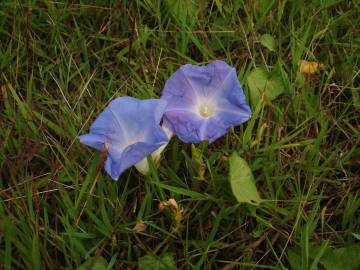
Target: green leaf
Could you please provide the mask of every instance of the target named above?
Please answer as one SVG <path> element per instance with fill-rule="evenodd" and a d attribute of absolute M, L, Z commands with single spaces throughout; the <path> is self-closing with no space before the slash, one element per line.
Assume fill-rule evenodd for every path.
<path fill-rule="evenodd" d="M 272 36 L 268 34 L 265 34 L 261 36 L 260 40 L 261 44 L 269 50 L 272 51 L 276 51 L 276 45 L 275 40 Z"/>
<path fill-rule="evenodd" d="M 223 8 L 222 1 L 220 0 L 215 0 L 215 3 L 220 13 L 223 15 Z"/>
<path fill-rule="evenodd" d="M 188 0 L 179 1 L 175 0 L 166 0 L 165 3 L 171 14 L 175 20 L 184 25 L 191 26 L 195 23 L 198 6 L 197 2 L 196 1 Z"/>
<path fill-rule="evenodd" d="M 85 270 L 89 269 L 98 270 L 106 270 L 108 265 L 106 259 L 100 256 L 101 257 L 99 257 L 95 259 L 96 261 L 94 262 L 94 258 L 90 257 L 92 258 L 87 259 L 85 263 L 81 264 L 77 269 L 78 270 Z"/>
<path fill-rule="evenodd" d="M 294 252 L 296 251 L 290 249 L 289 251 L 288 249 L 288 260 L 291 267 L 291 269 L 296 270 L 301 270 L 301 258 L 298 252 Z"/>
<path fill-rule="evenodd" d="M 320 245 L 309 245 L 309 251 L 308 256 L 311 262 L 311 266 L 309 269 L 318 269 L 320 264 L 322 265 L 321 269 L 330 270 L 353 270 L 360 269 L 360 244 L 354 244 L 344 247 L 335 249 L 331 249 L 328 245 L 328 243 L 323 243 Z M 301 248 L 288 250 L 288 258 L 291 268 L 295 270 L 307 269 L 303 264 L 302 266 L 301 258 L 306 255 L 301 253 Z"/>
<path fill-rule="evenodd" d="M 238 202 L 244 202 L 257 205 L 261 202 L 261 200 L 255 185 L 254 177 L 246 161 L 240 157 L 234 152 L 230 158 L 229 163 L 230 161 L 230 182 L 232 191 Z"/>
<path fill-rule="evenodd" d="M 75 202 L 75 207 L 78 211 L 79 210 L 80 204 L 82 201 L 82 199 L 88 189 L 88 187 L 93 180 L 94 182 L 94 180 L 96 176 L 97 168 L 99 164 L 101 154 L 99 153 L 95 153 L 94 157 L 89 168 L 88 173 L 84 182 L 82 186 L 79 194 Z"/>
<path fill-rule="evenodd" d="M 358 233 L 352 233 L 353 236 L 358 240 L 360 240 L 360 234 Z"/>
<path fill-rule="evenodd" d="M 330 250 L 324 254 L 320 261 L 321 264 L 328 270 L 353 270 L 360 269 L 360 245 L 358 244 L 347 246 L 347 247 Z"/>
<path fill-rule="evenodd" d="M 199 149 L 193 144 L 191 145 L 192 159 L 192 160 L 196 168 L 197 178 L 197 180 L 201 180 L 199 181 L 205 180 L 204 177 L 205 169 L 205 165 L 203 160 L 202 151 Z"/>
<path fill-rule="evenodd" d="M 192 158 L 194 162 L 198 165 L 202 163 L 203 162 L 202 155 L 202 151 L 201 153 L 200 149 L 196 148 L 197 147 L 193 144 L 192 143 L 191 148 Z"/>
<path fill-rule="evenodd" d="M 149 270 L 147 269 L 156 270 L 176 270 L 175 262 L 174 261 L 170 254 L 164 254 L 161 256 L 149 255 L 139 258 L 138 263 L 138 269 L 141 270 Z"/>
<path fill-rule="evenodd" d="M 194 199 L 200 200 L 204 200 L 209 199 L 209 197 L 201 193 L 196 192 L 191 190 L 179 187 L 177 187 L 165 184 L 158 182 L 152 182 L 156 185 L 162 188 L 170 191 L 176 194 L 180 194 L 186 196 L 188 196 Z"/>
<path fill-rule="evenodd" d="M 259 101 L 262 100 L 262 96 L 265 95 L 268 99 L 273 100 L 281 94 L 285 92 L 285 87 L 283 83 L 281 75 L 277 72 L 269 72 L 265 67 L 256 68 L 251 71 L 247 78 L 247 82 L 250 92 L 251 102 L 253 107 L 255 108 Z"/>
<path fill-rule="evenodd" d="M 353 102 L 354 107 L 358 110 L 360 110 L 360 88 L 356 88 L 351 90 L 352 94 Z"/>

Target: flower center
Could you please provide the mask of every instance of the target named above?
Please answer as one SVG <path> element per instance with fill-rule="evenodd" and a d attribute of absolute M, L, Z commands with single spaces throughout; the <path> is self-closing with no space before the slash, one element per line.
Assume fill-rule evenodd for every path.
<path fill-rule="evenodd" d="M 202 117 L 207 118 L 213 116 L 215 112 L 215 106 L 212 105 L 214 104 L 204 103 L 200 105 L 199 109 L 199 113 Z"/>

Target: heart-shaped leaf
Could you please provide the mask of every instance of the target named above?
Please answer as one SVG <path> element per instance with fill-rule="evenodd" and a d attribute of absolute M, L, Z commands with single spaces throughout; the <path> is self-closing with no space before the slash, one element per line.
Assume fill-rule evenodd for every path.
<path fill-rule="evenodd" d="M 160 256 L 150 255 L 150 254 L 143 257 L 139 258 L 138 263 L 138 269 L 141 270 L 149 270 L 147 269 L 156 270 L 176 270 L 175 262 L 170 254 L 164 254 Z"/>
<path fill-rule="evenodd" d="M 261 44 L 269 50 L 271 51 L 275 51 L 276 49 L 276 45 L 275 40 L 272 36 L 268 34 L 265 34 L 261 36 L 260 40 Z"/>
<path fill-rule="evenodd" d="M 95 258 L 91 257 L 90 258 L 86 260 L 86 262 L 81 265 L 76 269 L 79 270 L 84 270 L 88 269 L 99 270 L 106 270 L 108 266 L 106 259 L 100 256 L 100 257 L 93 259 Z"/>
<path fill-rule="evenodd" d="M 247 80 L 248 85 L 250 92 L 251 102 L 254 109 L 258 103 L 264 94 L 268 99 L 273 100 L 281 94 L 285 92 L 285 87 L 283 83 L 281 75 L 277 72 L 269 72 L 265 67 L 259 67 L 261 68 L 256 68 L 248 75 Z"/>
<path fill-rule="evenodd" d="M 360 245 L 358 244 L 353 244 L 355 245 L 348 246 L 341 248 L 330 250 L 324 254 L 320 261 L 323 266 L 328 270 L 335 270 L 339 269 L 346 270 L 352 270 L 359 269 L 360 265 Z"/>
<path fill-rule="evenodd" d="M 230 161 L 230 183 L 233 194 L 238 202 L 244 202 L 252 204 L 257 205 L 261 202 L 261 199 L 256 188 L 254 178 L 251 170 L 248 165 L 246 161 L 240 157 L 234 152 L 230 158 L 229 163 Z"/>

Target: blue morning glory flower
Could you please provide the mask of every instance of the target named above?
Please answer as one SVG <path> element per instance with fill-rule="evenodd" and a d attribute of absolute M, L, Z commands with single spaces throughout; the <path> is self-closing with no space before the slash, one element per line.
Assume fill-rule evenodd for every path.
<path fill-rule="evenodd" d="M 162 154 L 169 142 L 173 135 L 173 134 L 169 129 L 164 126 L 162 126 L 162 128 L 166 134 L 168 138 L 169 141 L 168 142 L 164 144 L 155 151 L 153 153 L 152 152 L 150 157 L 154 165 L 157 166 L 159 165 L 160 159 Z M 150 173 L 150 169 L 147 158 L 144 158 L 144 159 L 134 165 L 137 170 L 144 175 L 148 175 Z"/>
<path fill-rule="evenodd" d="M 189 64 L 180 67 L 168 80 L 165 85 L 161 99 L 169 102 L 164 115 L 164 125 L 167 127 L 183 141 L 187 143 L 198 143 L 204 140 L 211 142 L 224 135 L 230 127 L 236 126 L 248 120 L 251 115 L 251 110 L 247 103 L 235 69 L 224 62 L 217 60 L 205 66 L 196 66 Z"/>
<path fill-rule="evenodd" d="M 80 136 L 80 141 L 84 144 L 100 151 L 107 150 L 107 157 L 105 163 L 105 169 L 114 180 L 117 180 L 124 171 L 133 165 L 141 161 L 160 147 L 169 141 L 168 136 L 160 126 L 160 122 L 164 112 L 167 102 L 163 100 L 155 99 L 140 100 L 129 97 L 119 97 L 112 101 L 100 114 L 90 128 L 90 133 Z"/>

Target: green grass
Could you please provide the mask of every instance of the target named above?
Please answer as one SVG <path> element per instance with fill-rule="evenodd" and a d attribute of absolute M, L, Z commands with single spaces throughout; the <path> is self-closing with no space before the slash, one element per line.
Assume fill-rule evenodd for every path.
<path fill-rule="evenodd" d="M 0 264 L 3 269 L 76 269 L 87 260 L 89 270 L 104 258 L 111 269 L 135 269 L 139 258 L 149 254 L 172 257 L 179 269 L 317 269 L 324 250 L 346 248 L 359 242 L 360 220 L 359 214 L 360 198 L 360 120 L 360 40 L 359 36 L 360 6 L 358 1 L 317 0 L 313 1 L 260 0 L 252 1 L 177 1 L 173 0 L 155 1 L 84 1 L 80 4 L 66 4 L 61 1 L 16 0 L 0 2 Z M 165 81 L 179 66 L 187 63 L 206 64 L 215 59 L 223 59 L 236 68 L 248 97 L 247 77 L 254 68 L 263 66 L 280 71 L 286 93 L 273 100 L 266 100 L 254 110 L 251 120 L 212 144 L 202 144 L 195 147 L 203 158 L 194 157 L 191 147 L 174 138 L 167 148 L 160 166 L 147 178 L 130 168 L 116 183 L 100 168 L 102 156 L 78 142 L 77 136 L 86 132 L 98 113 L 116 96 L 128 95 L 142 99 L 160 96 Z M 229 188 L 229 157 L 235 150 L 249 163 L 263 202 L 260 206 L 237 204 Z M 321 62 L 325 68 L 312 76 L 299 73 L 299 62 L 303 59 Z M 183 209 L 182 216 L 175 217 L 168 207 L 160 212 L 158 204 L 173 197 Z M 271 52 L 259 42 L 261 34 L 270 34 L 276 40 L 276 52 Z M 136 233 L 131 229 L 141 220 L 148 226 L 144 232 Z"/>

